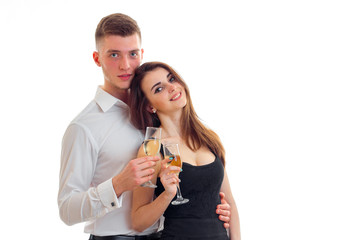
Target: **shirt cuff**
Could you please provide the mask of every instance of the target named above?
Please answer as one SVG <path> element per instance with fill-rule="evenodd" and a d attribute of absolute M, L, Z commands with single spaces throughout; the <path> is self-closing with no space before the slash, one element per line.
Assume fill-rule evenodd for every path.
<path fill-rule="evenodd" d="M 105 207 L 111 209 L 120 208 L 122 205 L 122 194 L 118 199 L 112 185 L 112 179 L 110 179 L 102 183 L 97 186 L 97 190 L 100 200 Z"/>

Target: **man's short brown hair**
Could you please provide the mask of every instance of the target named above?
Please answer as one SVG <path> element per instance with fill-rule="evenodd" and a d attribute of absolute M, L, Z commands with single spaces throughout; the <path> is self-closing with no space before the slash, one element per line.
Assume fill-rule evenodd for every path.
<path fill-rule="evenodd" d="M 120 13 L 115 13 L 102 18 L 98 25 L 96 29 L 95 36 L 96 46 L 98 47 L 99 42 L 105 37 L 109 35 L 117 35 L 123 37 L 131 36 L 132 35 L 136 33 L 138 34 L 141 44 L 141 32 L 139 26 L 138 26 L 136 21 L 130 17 L 124 14 Z"/>

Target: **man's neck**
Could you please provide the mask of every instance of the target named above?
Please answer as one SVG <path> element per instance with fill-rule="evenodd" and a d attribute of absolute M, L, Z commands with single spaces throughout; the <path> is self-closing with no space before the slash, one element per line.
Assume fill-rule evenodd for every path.
<path fill-rule="evenodd" d="M 122 101 L 128 105 L 129 103 L 128 104 L 130 94 L 130 90 L 128 89 L 110 89 L 112 90 L 107 89 L 103 86 L 101 86 L 102 89 L 114 97 Z"/>

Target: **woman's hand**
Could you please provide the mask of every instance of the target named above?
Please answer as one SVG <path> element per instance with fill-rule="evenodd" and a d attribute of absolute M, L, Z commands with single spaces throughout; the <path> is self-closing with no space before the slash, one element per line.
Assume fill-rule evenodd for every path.
<path fill-rule="evenodd" d="M 178 167 L 174 166 L 167 166 L 170 161 L 171 163 L 171 159 L 166 158 L 165 159 L 161 161 L 161 168 L 159 176 L 162 183 L 164 187 L 166 193 L 171 199 L 176 195 L 177 189 L 177 185 L 179 182 L 178 173 L 182 170 Z"/>

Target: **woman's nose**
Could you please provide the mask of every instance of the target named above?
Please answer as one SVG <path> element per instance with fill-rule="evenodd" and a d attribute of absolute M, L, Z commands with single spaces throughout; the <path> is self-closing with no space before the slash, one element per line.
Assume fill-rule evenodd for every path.
<path fill-rule="evenodd" d="M 175 91 L 176 87 L 172 84 L 171 85 L 170 83 L 168 88 L 170 93 L 174 91 Z"/>

